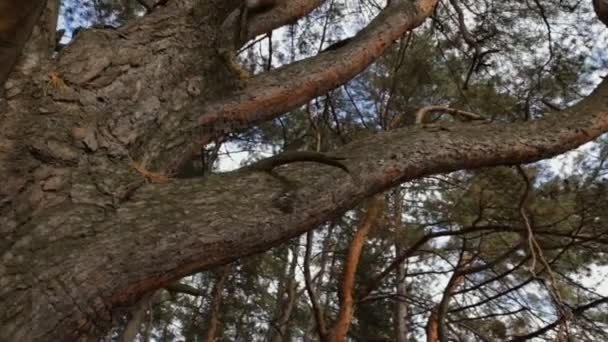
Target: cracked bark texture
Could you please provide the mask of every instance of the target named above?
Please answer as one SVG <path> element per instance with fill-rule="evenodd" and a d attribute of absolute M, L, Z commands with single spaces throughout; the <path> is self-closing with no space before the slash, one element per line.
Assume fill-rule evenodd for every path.
<path fill-rule="evenodd" d="M 53 60 L 42 54 L 27 54 L 6 83 L 7 109 L 0 114 L 0 275 L 0 341 L 93 341 L 111 326 L 114 311 L 134 303 L 146 293 L 168 285 L 183 276 L 269 248 L 309 230 L 360 203 L 364 199 L 404 181 L 438 173 L 489 166 L 531 162 L 557 155 L 591 140 L 608 130 L 608 84 L 603 83 L 587 98 L 568 110 L 547 114 L 543 120 L 523 123 L 466 123 L 432 129 L 421 126 L 398 129 L 349 144 L 333 153 L 346 157 L 345 164 L 357 177 L 326 166 L 302 162 L 282 167 L 276 172 L 293 182 L 288 203 L 276 203 L 285 193 L 284 183 L 267 173 L 239 171 L 197 179 L 174 179 L 162 184 L 149 184 L 132 166 L 134 161 L 153 171 L 170 175 L 201 146 L 225 134 L 237 132 L 273 118 L 351 79 L 373 62 L 396 39 L 424 22 L 434 9 L 435 0 L 395 0 L 346 46 L 258 75 L 243 84 L 233 78 L 214 49 L 224 19 L 237 9 L 239 1 L 213 0 L 207 1 L 171 0 L 167 6 L 117 29 L 85 29 Z M 249 32 L 262 32 L 289 22 L 317 7 L 322 1 L 296 0 L 284 1 L 277 9 L 251 19 Z M 49 42 L 43 31 L 34 29 L 30 42 Z M 60 75 L 62 83 L 49 83 L 48 74 Z M 36 63 L 22 63 L 37 55 Z M 44 43 L 36 51 L 44 51 Z"/>

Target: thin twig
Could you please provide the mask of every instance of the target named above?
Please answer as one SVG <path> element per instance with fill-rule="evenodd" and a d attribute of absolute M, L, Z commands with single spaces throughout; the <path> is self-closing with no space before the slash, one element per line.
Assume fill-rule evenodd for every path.
<path fill-rule="evenodd" d="M 546 270 L 549 280 L 549 284 L 543 280 L 543 285 L 547 288 L 556 309 L 559 313 L 560 318 L 559 337 L 560 339 L 563 333 L 568 331 L 567 321 L 571 319 L 572 313 L 565 304 L 557 286 L 557 281 L 554 273 L 550 265 L 547 261 L 540 245 L 534 235 L 533 228 L 527 213 L 526 207 L 530 197 L 530 181 L 522 167 L 518 164 L 516 168 L 525 183 L 525 189 L 519 204 L 519 211 L 527 231 L 527 237 L 528 249 L 531 255 L 532 263 L 530 271 L 534 278 L 538 277 L 536 271 L 536 263 L 538 259 Z"/>

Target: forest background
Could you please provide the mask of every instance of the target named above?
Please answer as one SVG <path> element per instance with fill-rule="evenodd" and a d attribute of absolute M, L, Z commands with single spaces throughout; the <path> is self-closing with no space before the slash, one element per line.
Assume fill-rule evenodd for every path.
<path fill-rule="evenodd" d="M 112 314 L 112 328 L 103 339 L 126 341 L 511 341 L 608 341 L 607 191 L 607 137 L 602 136 L 564 155 L 524 165 L 496 156 L 502 166 L 478 168 L 476 164 L 403 182 L 396 180 L 391 188 L 362 200 L 354 207 L 341 208 L 331 219 L 298 236 L 271 242 L 235 260 L 224 259 L 215 266 L 130 298 Z M 171 178 L 189 180 L 224 174 L 272 155 L 297 151 L 330 153 L 357 141 L 374 145 L 377 134 L 407 127 L 435 132 L 453 132 L 463 125 L 529 123 L 567 110 L 592 93 L 608 70 L 608 31 L 595 15 L 590 1 L 559 0 L 497 1 L 440 0 L 427 21 L 393 41 L 383 54 L 354 78 L 270 120 L 223 135 L 199 149 Z M 388 4 L 373 0 L 328 0 L 295 22 L 252 38 L 239 50 L 239 63 L 253 75 L 260 75 L 307 58 L 330 53 L 353 42 L 347 40 L 369 24 Z M 170 9 L 170 4 L 133 0 L 60 1 L 57 48 L 52 57 L 58 59 L 89 28 L 112 31 L 150 15 Z M 357 183 L 357 172 L 316 165 L 316 172 Z M 45 91 L 60 93 L 65 77 L 49 73 Z M 291 211 L 290 199 L 273 198 L 280 210 Z M 143 168 L 137 170 L 153 183 L 158 175 Z"/>

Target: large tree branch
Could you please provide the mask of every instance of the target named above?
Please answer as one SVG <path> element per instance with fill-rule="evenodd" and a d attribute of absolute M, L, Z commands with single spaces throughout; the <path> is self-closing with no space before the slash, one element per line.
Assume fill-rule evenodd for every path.
<path fill-rule="evenodd" d="M 237 132 L 256 124 L 269 120 L 298 106 L 315 97 L 325 93 L 356 76 L 381 55 L 392 43 L 406 32 L 420 25 L 431 14 L 436 2 L 435 0 L 418 0 L 415 5 L 408 1 L 394 1 L 375 18 L 367 27 L 362 30 L 345 46 L 277 69 L 260 75 L 247 82 L 243 88 L 216 101 L 211 101 L 190 115 L 193 120 L 177 128 L 171 140 L 183 142 L 178 145 L 178 150 L 166 151 L 171 156 L 165 158 L 169 163 L 160 168 L 174 170 L 192 157 L 192 153 L 221 135 L 232 132 Z M 150 145 L 157 146 L 159 142 L 153 140 Z M 191 140 L 184 142 L 184 136 Z"/>
<path fill-rule="evenodd" d="M 306 15 L 323 4 L 327 0 L 279 0 L 276 6 L 269 10 L 251 15 L 248 19 L 246 32 L 247 36 L 243 37 L 247 40 L 255 37 L 258 35 L 267 33 L 275 29 L 294 22 Z M 238 12 L 236 11 L 230 14 L 233 18 L 228 18 L 228 22 L 225 23 L 226 28 L 230 27 L 231 29 L 236 30 L 240 29 L 238 19 Z"/>
<path fill-rule="evenodd" d="M 222 21 L 235 7 L 216 0 L 200 4 L 192 14 L 174 6 L 155 12 L 116 30 L 87 29 L 78 34 L 74 42 L 64 49 L 56 63 L 48 68 L 61 78 L 58 89 L 44 84 L 16 90 L 19 95 L 12 99 L 12 108 L 25 108 L 32 97 L 40 97 L 40 88 L 44 88 L 44 105 L 39 108 L 45 113 L 67 112 L 74 115 L 61 117 L 67 127 L 74 126 L 77 119 L 87 135 L 98 137 L 92 148 L 109 144 L 117 153 L 130 156 L 144 166 L 161 172 L 174 171 L 204 145 L 225 134 L 241 131 L 255 124 L 269 120 L 304 103 L 309 100 L 334 88 L 354 77 L 380 56 L 393 41 L 422 23 L 431 13 L 436 0 L 394 1 L 347 45 L 257 76 L 242 86 L 237 86 L 217 53 L 215 44 Z M 276 26 L 314 9 L 320 2 L 302 0 L 282 3 L 274 10 L 259 15 L 253 16 L 250 24 L 253 34 L 269 23 Z M 30 122 L 19 121 L 13 125 L 31 126 Z M 273 16 L 273 20 L 261 22 L 265 15 Z M 13 118 L 25 118 L 22 114 Z"/>
<path fill-rule="evenodd" d="M 76 206 L 69 204 L 40 213 L 23 227 L 23 231 L 30 231 L 27 242 L 20 241 L 9 248 L 11 254 L 35 275 L 43 294 L 50 284 L 68 284 L 80 292 L 36 297 L 41 301 L 51 301 L 27 320 L 45 317 L 48 321 L 38 327 L 49 330 L 34 332 L 44 335 L 55 331 L 79 333 L 96 328 L 92 323 L 101 324 L 111 308 L 131 301 L 147 291 L 166 286 L 180 277 L 202 269 L 226 263 L 239 257 L 261 251 L 313 228 L 352 207 L 364 199 L 404 181 L 438 173 L 489 166 L 532 162 L 561 153 L 589 141 L 608 130 L 608 81 L 604 81 L 589 97 L 567 111 L 549 114 L 543 120 L 510 124 L 469 123 L 435 127 L 409 127 L 387 132 L 351 144 L 334 153 L 346 156 L 348 169 L 357 174 L 357 181 L 341 170 L 309 163 L 290 164 L 274 171 L 281 178 L 262 172 L 240 171 L 199 179 L 175 180 L 165 184 L 150 184 L 142 187 L 111 211 L 85 203 Z M 72 312 L 70 317 L 51 314 L 53 306 L 66 301 L 79 303 L 78 307 L 89 310 Z M 7 297 L 15 307 L 30 299 L 30 292 Z M 23 321 L 14 328 L 21 333 L 27 332 L 27 323 Z M 287 188 L 284 179 L 292 185 Z M 57 317 L 54 322 L 47 317 Z"/>

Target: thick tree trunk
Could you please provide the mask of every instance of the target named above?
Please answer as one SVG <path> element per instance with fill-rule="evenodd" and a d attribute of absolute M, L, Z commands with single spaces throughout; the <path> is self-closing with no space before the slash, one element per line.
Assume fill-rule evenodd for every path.
<path fill-rule="evenodd" d="M 135 302 L 145 293 L 168 285 L 180 277 L 266 249 L 313 228 L 372 195 L 404 181 L 436 173 L 478 167 L 534 161 L 561 153 L 588 141 L 608 130 L 608 85 L 600 85 L 594 93 L 573 108 L 538 121 L 508 125 L 486 123 L 397 129 L 333 152 L 343 156 L 351 175 L 316 164 L 300 163 L 283 167 L 279 173 L 298 184 L 291 190 L 271 174 L 244 170 L 202 179 L 171 179 L 161 184 L 147 182 L 158 178 L 143 168 L 170 176 L 192 153 L 215 138 L 273 118 L 349 80 L 377 59 L 391 42 L 422 23 L 431 14 L 436 0 L 394 1 L 347 45 L 263 74 L 242 84 L 235 80 L 215 51 L 224 19 L 237 8 L 239 1 L 213 0 L 209 1 L 173 0 L 166 7 L 115 30 L 85 29 L 54 61 L 40 61 L 32 73 L 14 72 L 7 84 L 7 110 L 0 113 L 0 247 L 0 341 L 93 340 L 111 325 L 113 309 Z M 251 19 L 248 32 L 252 35 L 284 24 L 314 9 L 321 1 L 294 0 L 282 2 L 278 8 Z M 276 203 L 289 191 L 289 203 Z"/>

